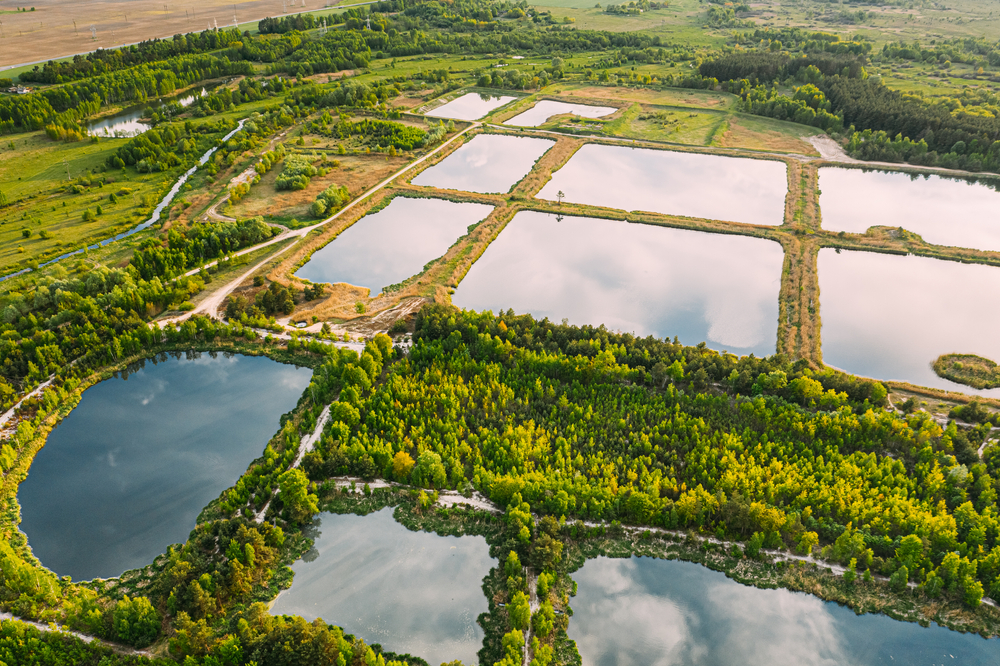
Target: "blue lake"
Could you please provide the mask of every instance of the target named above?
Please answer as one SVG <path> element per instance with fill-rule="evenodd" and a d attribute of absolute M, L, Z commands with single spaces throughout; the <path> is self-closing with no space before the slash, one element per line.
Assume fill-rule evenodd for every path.
<path fill-rule="evenodd" d="M 281 364 L 268 358 L 194 352 L 184 357 L 162 357 L 158 363 L 150 361 L 86 390 L 78 406 L 52 431 L 17 492 L 22 514 L 21 526 L 36 557 L 53 572 L 80 580 L 114 576 L 150 563 L 170 545 L 186 541 L 200 511 L 241 476 L 250 462 L 261 455 L 268 441 L 279 428 L 279 416 L 293 408 L 312 377 L 310 369 Z"/>

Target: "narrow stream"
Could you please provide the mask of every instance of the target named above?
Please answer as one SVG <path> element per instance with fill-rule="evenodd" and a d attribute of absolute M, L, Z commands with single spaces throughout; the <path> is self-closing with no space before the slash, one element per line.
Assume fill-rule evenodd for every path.
<path fill-rule="evenodd" d="M 154 210 L 150 218 L 129 230 L 105 239 L 87 247 L 86 250 L 95 250 L 144 230 L 160 220 L 162 212 L 172 201 L 180 189 L 199 166 L 204 165 L 217 150 L 218 146 L 211 148 L 199 158 L 198 163 L 186 171 L 175 183 Z M 40 264 L 40 269 L 68 258 L 83 253 L 85 249 L 78 249 L 59 256 Z M 242 129 L 246 119 L 241 119 L 236 128 L 223 137 L 220 142 L 220 146 L 226 142 Z M 32 268 L 26 268 L 19 271 L 0 277 L 0 282 L 30 272 Z"/>

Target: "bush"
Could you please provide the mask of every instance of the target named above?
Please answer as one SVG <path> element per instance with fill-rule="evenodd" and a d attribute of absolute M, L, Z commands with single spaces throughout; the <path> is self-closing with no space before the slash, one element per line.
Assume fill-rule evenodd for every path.
<path fill-rule="evenodd" d="M 113 624 L 115 634 L 120 641 L 140 648 L 150 645 L 157 637 L 161 623 L 159 616 L 146 597 L 137 597 L 132 600 L 126 595 L 115 607 Z"/>
<path fill-rule="evenodd" d="M 275 186 L 277 190 L 298 190 L 305 189 L 311 182 L 310 178 L 318 174 L 318 170 L 305 157 L 298 155 L 287 155 L 284 160 L 284 167 L 281 173 L 276 179 Z"/>

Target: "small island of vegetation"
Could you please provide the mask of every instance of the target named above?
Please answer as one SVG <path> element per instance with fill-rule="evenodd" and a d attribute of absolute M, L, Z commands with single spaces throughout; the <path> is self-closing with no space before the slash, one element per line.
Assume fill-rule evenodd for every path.
<path fill-rule="evenodd" d="M 942 355 L 933 363 L 933 369 L 940 377 L 978 389 L 989 389 L 1000 387 L 1000 366 L 992 360 L 972 354 L 962 354 L 952 353 Z"/>

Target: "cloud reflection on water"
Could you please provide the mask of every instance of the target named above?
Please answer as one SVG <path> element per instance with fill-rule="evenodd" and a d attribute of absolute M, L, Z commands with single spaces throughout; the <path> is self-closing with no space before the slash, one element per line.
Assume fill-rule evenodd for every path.
<path fill-rule="evenodd" d="M 779 244 L 766 240 L 579 217 L 558 217 L 526 210 L 516 215 L 471 269 L 457 289 L 452 301 L 460 307 L 497 310 L 509 308 L 558 321 L 565 317 L 575 324 L 605 325 L 610 329 L 660 337 L 677 335 L 686 345 L 707 341 L 712 348 L 744 354 L 768 355 L 774 353 L 777 332 L 778 302 L 783 252 Z"/>
<path fill-rule="evenodd" d="M 316 556 L 309 561 L 298 561 L 292 566 L 295 576 L 293 587 L 279 596 L 271 611 L 276 614 L 299 614 L 309 620 L 318 617 L 362 636 L 367 642 L 381 642 L 386 649 L 416 654 L 434 665 L 457 658 L 475 664 L 484 634 L 475 619 L 489 608 L 481 588 L 483 578 L 495 563 L 482 536 L 442 537 L 432 533 L 410 531 L 392 519 L 392 509 L 385 509 L 367 516 L 320 514 L 320 533 L 315 542 Z"/>
<path fill-rule="evenodd" d="M 887 666 L 891 664 L 996 664 L 1000 642 L 932 626 L 928 628 L 878 615 L 857 615 L 849 609 L 803 593 L 747 587 L 694 563 L 643 558 L 613 559 L 602 557 L 589 561 L 572 576 L 579 583 L 568 634 L 577 644 L 584 666 Z"/>

